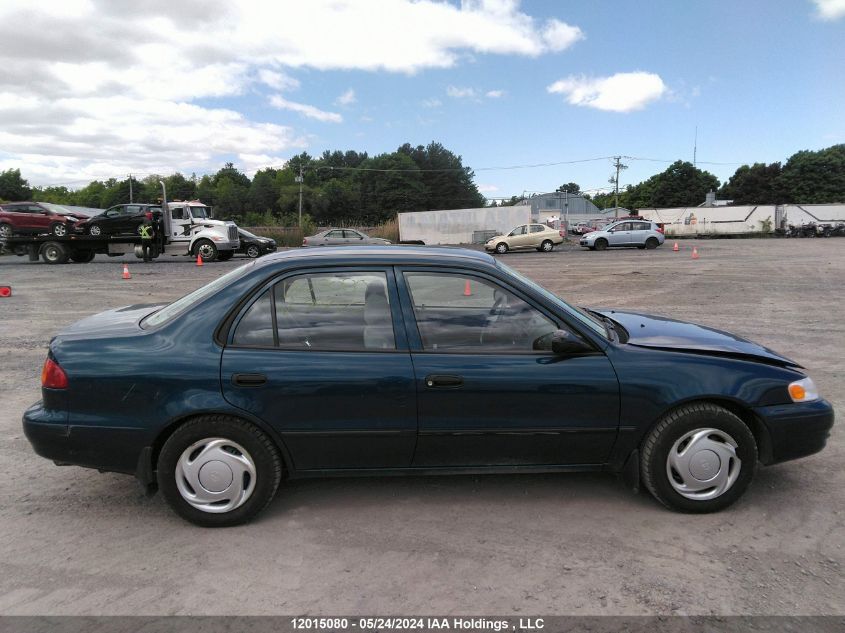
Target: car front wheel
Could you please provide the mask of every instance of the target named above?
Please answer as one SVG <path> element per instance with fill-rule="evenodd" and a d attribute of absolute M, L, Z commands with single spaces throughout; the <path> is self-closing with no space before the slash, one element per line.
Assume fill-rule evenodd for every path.
<path fill-rule="evenodd" d="M 608 244 L 607 240 L 603 239 L 597 239 L 594 244 L 595 251 L 596 250 L 603 251 L 607 249 L 608 245 Z"/>
<path fill-rule="evenodd" d="M 168 505 L 183 518 L 195 524 L 206 527 L 222 527 L 245 523 L 253 518 L 271 502 L 278 488 L 282 474 L 282 462 L 275 445 L 263 432 L 253 425 L 241 420 L 220 415 L 205 415 L 186 422 L 171 435 L 162 447 L 157 466 L 157 479 L 159 487 Z"/>
<path fill-rule="evenodd" d="M 496 245 L 495 250 L 496 252 L 500 254 L 504 254 L 508 252 L 508 246 L 505 242 L 501 242 Z"/>
<path fill-rule="evenodd" d="M 96 224 L 92 224 L 89 228 L 88 231 L 91 236 L 95 236 L 96 237 L 102 235 L 102 230 L 100 226 Z"/>
<path fill-rule="evenodd" d="M 68 234 L 68 229 L 66 224 L 59 222 L 54 222 L 51 226 L 51 232 L 54 236 L 59 237 L 64 237 Z"/>
<path fill-rule="evenodd" d="M 726 409 L 711 403 L 697 403 L 684 406 L 666 415 L 651 431 L 642 445 L 641 462 L 641 476 L 645 486 L 655 498 L 670 509 L 694 513 L 703 513 L 721 510 L 732 504 L 744 493 L 754 476 L 757 460 L 757 446 L 752 432 L 741 419 Z"/>
<path fill-rule="evenodd" d="M 247 247 L 246 252 L 247 256 L 254 259 L 259 257 L 260 253 L 260 249 L 255 245 L 251 245 Z"/>
<path fill-rule="evenodd" d="M 5 239 L 10 238 L 13 234 L 13 230 L 10 224 L 4 223 L 0 223 L 0 239 Z"/>

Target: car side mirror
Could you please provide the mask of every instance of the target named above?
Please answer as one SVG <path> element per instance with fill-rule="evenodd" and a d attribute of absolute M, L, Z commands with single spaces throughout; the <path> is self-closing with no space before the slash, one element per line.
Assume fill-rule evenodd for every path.
<path fill-rule="evenodd" d="M 576 337 L 564 330 L 556 330 L 552 335 L 552 350 L 555 354 L 562 355 L 568 355 L 592 352 L 594 350 L 581 339 Z"/>

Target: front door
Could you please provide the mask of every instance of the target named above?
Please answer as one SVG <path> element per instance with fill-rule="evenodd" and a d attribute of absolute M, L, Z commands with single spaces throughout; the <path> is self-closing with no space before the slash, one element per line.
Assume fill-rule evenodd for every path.
<path fill-rule="evenodd" d="M 391 268 L 363 269 L 340 269 L 297 273 L 279 280 L 261 292 L 236 321 L 222 356 L 221 383 L 224 397 L 232 404 L 260 418 L 279 432 L 297 470 L 409 467 L 418 434 L 414 374 L 403 328 Z"/>
<path fill-rule="evenodd" d="M 631 236 L 631 222 L 624 222 L 616 225 L 612 230 L 609 241 L 612 246 L 625 246 L 630 244 L 632 239 Z"/>
<path fill-rule="evenodd" d="M 550 335 L 558 329 L 566 329 L 574 336 L 579 336 L 572 328 L 495 279 L 466 272 L 404 269 L 398 277 L 416 377 L 419 435 L 413 465 L 419 467 L 462 467 L 524 465 L 577 465 L 605 463 L 616 436 L 619 414 L 619 389 L 616 375 L 607 357 L 601 351 L 569 357 L 552 354 Z"/>

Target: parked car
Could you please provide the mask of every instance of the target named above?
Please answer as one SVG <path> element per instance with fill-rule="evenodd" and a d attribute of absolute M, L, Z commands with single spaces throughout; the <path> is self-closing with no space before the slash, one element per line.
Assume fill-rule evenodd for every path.
<path fill-rule="evenodd" d="M 328 229 L 312 236 L 304 237 L 302 247 L 325 246 L 374 245 L 388 245 L 392 242 L 386 239 L 371 237 L 359 231 L 351 229 Z"/>
<path fill-rule="evenodd" d="M 533 223 L 517 226 L 506 235 L 493 236 L 485 243 L 485 250 L 502 254 L 506 253 L 510 250 L 533 249 L 544 252 L 549 252 L 553 250 L 555 245 L 561 244 L 565 239 L 562 231 L 540 224 Z"/>
<path fill-rule="evenodd" d="M 592 250 L 604 250 L 610 247 L 636 247 L 642 249 L 653 249 L 664 243 L 665 237 L 661 228 L 655 222 L 636 220 L 626 220 L 610 224 L 603 229 L 591 232 L 583 236 L 579 243 L 581 247 L 586 247 Z"/>
<path fill-rule="evenodd" d="M 94 315 L 62 330 L 52 339 L 42 373 L 42 399 L 23 413 L 24 432 L 38 454 L 53 461 L 136 475 L 144 486 L 158 487 L 173 510 L 188 521 L 207 526 L 234 525 L 251 519 L 271 501 L 282 478 L 368 473 L 483 473 L 591 470 L 622 472 L 633 487 L 639 480 L 665 506 L 687 512 L 716 512 L 737 500 L 750 484 L 758 463 L 771 464 L 809 455 L 825 447 L 834 412 L 799 365 L 770 349 L 713 328 L 643 314 L 576 308 L 484 253 L 460 249 L 405 246 L 283 251 L 249 262 L 167 306 L 133 305 Z"/>
<path fill-rule="evenodd" d="M 276 243 L 273 239 L 255 235 L 250 232 L 243 229 L 239 228 L 238 233 L 240 241 L 240 246 L 237 250 L 238 253 L 242 253 L 253 259 L 257 258 L 263 255 L 276 251 Z"/>
<path fill-rule="evenodd" d="M 75 232 L 96 236 L 102 236 L 122 234 L 134 234 L 139 232 L 141 226 L 146 220 L 161 216 L 161 209 L 160 205 L 142 204 L 120 204 L 111 207 L 102 213 L 77 223 L 74 228 Z"/>
<path fill-rule="evenodd" d="M 585 222 L 580 222 L 570 229 L 573 234 L 577 235 L 581 235 L 597 230 Z"/>
<path fill-rule="evenodd" d="M 72 231 L 74 226 L 83 216 L 63 211 L 62 207 L 50 208 L 55 205 L 35 202 L 14 202 L 0 204 L 0 238 L 7 238 L 14 235 L 33 234 L 51 234 L 62 238 Z"/>

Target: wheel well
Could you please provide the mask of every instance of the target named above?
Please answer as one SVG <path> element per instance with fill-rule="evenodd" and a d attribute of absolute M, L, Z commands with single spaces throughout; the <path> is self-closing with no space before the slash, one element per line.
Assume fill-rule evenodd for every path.
<path fill-rule="evenodd" d="M 204 412 L 189 415 L 173 421 L 158 433 L 151 446 L 150 461 L 150 474 L 155 473 L 161 450 L 166 442 L 178 428 L 189 421 L 205 415 L 221 415 L 253 425 L 266 434 L 278 451 L 284 468 L 283 476 L 291 471 L 288 453 L 281 441 L 272 430 L 261 424 L 256 424 L 254 420 L 240 416 L 227 413 Z"/>
<path fill-rule="evenodd" d="M 714 397 L 710 397 L 686 401 L 666 411 L 649 426 L 640 443 L 644 442 L 652 428 L 662 419 L 678 408 L 693 404 L 712 404 L 722 407 L 740 418 L 752 432 L 758 449 L 758 460 L 765 464 L 770 463 L 772 454 L 771 442 L 767 427 L 762 421 L 749 407 L 730 399 Z"/>

